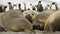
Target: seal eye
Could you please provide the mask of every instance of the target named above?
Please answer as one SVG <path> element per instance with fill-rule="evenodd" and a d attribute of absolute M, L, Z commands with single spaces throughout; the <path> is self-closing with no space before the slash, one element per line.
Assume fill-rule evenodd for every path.
<path fill-rule="evenodd" d="M 26 12 L 25 14 L 27 14 Z"/>
<path fill-rule="evenodd" d="M 33 13 L 32 15 L 34 15 Z"/>

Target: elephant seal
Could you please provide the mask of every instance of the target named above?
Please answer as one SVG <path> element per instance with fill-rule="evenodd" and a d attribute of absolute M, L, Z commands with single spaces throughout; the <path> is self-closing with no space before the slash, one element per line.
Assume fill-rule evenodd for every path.
<path fill-rule="evenodd" d="M 58 11 L 57 11 L 48 17 L 48 18 L 45 23 L 44 28 L 44 32 L 51 32 L 60 31 L 60 26 L 59 28 L 60 24 L 60 10 Z"/>
<path fill-rule="evenodd" d="M 56 10 L 46 10 L 42 12 L 35 17 L 32 22 L 34 27 L 37 23 L 39 25 L 40 29 L 37 30 L 44 30 L 44 25 L 47 18 L 52 14 L 56 12 Z M 37 25 L 36 27 L 38 27 Z M 33 29 L 34 29 L 34 28 L 33 27 Z"/>
<path fill-rule="evenodd" d="M 25 18 L 21 15 L 19 11 L 15 10 L 10 10 L 6 12 L 5 12 L 3 16 L 1 18 L 3 26 L 3 27 L 7 32 L 10 31 L 16 32 L 25 31 L 31 31 L 32 29 L 32 24 Z"/>

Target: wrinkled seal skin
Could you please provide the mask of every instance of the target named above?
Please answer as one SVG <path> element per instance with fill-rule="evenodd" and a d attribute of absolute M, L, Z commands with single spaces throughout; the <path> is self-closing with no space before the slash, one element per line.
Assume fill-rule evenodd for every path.
<path fill-rule="evenodd" d="M 49 16 L 55 12 L 57 11 L 55 10 L 46 10 L 42 12 L 35 17 L 32 22 L 33 24 L 33 26 L 39 23 L 40 25 L 40 30 L 44 30 L 44 25 L 46 20 Z"/>
<path fill-rule="evenodd" d="M 51 32 L 60 31 L 60 10 L 56 12 L 49 16 L 45 23 L 44 28 L 44 32 Z"/>
<path fill-rule="evenodd" d="M 10 10 L 6 12 L 5 12 L 1 19 L 2 19 L 2 23 L 4 27 L 3 27 L 7 32 L 10 31 L 16 32 L 25 31 L 31 31 L 32 30 L 32 26 L 30 22 L 20 14 L 20 12 L 16 10 Z"/>

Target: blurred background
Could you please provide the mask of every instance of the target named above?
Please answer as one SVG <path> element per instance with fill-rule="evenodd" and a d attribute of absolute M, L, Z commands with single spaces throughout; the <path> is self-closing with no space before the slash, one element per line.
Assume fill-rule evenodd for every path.
<path fill-rule="evenodd" d="M 29 6 L 30 4 L 35 5 L 39 4 L 38 3 L 38 1 L 42 1 L 42 4 L 44 8 L 47 4 L 51 4 L 52 2 L 56 2 L 57 5 L 60 10 L 60 0 L 0 0 L 0 4 L 7 5 L 8 5 L 8 2 L 11 2 L 13 4 L 19 4 L 20 2 L 21 6 L 21 9 L 24 9 L 24 3 L 26 3 L 27 7 L 26 5 L 26 9 L 30 7 Z"/>

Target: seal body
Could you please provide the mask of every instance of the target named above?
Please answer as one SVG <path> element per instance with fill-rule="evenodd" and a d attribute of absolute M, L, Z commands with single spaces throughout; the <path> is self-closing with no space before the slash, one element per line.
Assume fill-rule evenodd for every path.
<path fill-rule="evenodd" d="M 37 24 L 39 25 L 40 25 L 40 29 L 38 30 L 44 30 L 44 26 L 45 22 L 49 16 L 55 12 L 57 11 L 55 10 L 46 10 L 42 12 L 35 17 L 32 22 L 33 24 L 33 26 Z M 39 23 L 40 24 L 38 24 L 38 23 Z M 36 25 L 36 27 L 37 27 L 37 26 Z"/>
<path fill-rule="evenodd" d="M 44 27 L 44 31 L 49 32 L 51 32 L 54 31 L 52 32 L 56 31 L 60 31 L 60 26 L 59 28 L 60 24 L 60 11 L 58 11 L 49 16 L 45 23 Z"/>
<path fill-rule="evenodd" d="M 23 17 L 19 11 L 15 10 L 10 10 L 6 12 L 5 12 L 1 19 L 2 19 L 2 23 L 4 27 L 3 28 L 7 31 L 19 32 L 20 31 L 31 31 L 32 30 L 32 26 L 30 22 L 25 18 Z"/>

